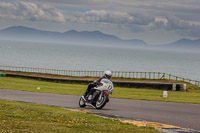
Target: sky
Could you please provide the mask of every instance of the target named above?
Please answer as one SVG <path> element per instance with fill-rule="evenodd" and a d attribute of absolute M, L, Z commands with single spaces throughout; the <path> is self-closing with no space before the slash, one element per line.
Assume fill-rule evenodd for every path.
<path fill-rule="evenodd" d="M 12 26 L 25 26 L 43 30 L 65 32 L 69 30 L 86 31 L 100 31 L 107 34 L 115 35 L 122 39 L 139 39 L 143 40 L 149 44 L 166 44 L 183 38 L 194 39 L 200 39 L 200 0 L 33 0 L 0 0 L 0 29 L 6 28 Z"/>

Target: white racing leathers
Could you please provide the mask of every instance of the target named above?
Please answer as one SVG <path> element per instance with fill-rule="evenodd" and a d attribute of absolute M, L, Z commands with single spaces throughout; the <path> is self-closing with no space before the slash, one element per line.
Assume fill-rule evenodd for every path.
<path fill-rule="evenodd" d="M 96 87 L 93 88 L 94 90 L 93 94 L 90 95 L 86 97 L 82 96 L 79 101 L 79 105 L 80 107 L 91 106 L 97 109 L 102 109 L 106 104 L 109 100 L 109 94 L 112 94 L 112 92 L 114 88 L 112 81 L 111 81 L 107 79 L 102 79 L 100 83 L 102 83 Z"/>

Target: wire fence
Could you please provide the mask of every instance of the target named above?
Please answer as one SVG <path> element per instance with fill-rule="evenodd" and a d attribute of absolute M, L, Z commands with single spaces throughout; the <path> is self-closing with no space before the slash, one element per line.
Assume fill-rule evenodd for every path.
<path fill-rule="evenodd" d="M 10 71 L 23 72 L 41 73 L 48 74 L 52 74 L 68 76 L 74 76 L 81 77 L 85 76 L 92 77 L 99 77 L 103 75 L 103 71 L 86 71 L 68 70 L 62 70 L 43 68 L 25 67 L 6 66 L 5 66 L 0 66 L 0 70 Z M 118 71 L 112 71 L 113 75 L 113 77 L 129 78 L 138 79 L 164 79 L 180 81 L 184 81 L 195 85 L 200 86 L 200 81 L 196 80 L 186 79 L 181 77 L 166 73 L 158 72 L 136 72 Z"/>

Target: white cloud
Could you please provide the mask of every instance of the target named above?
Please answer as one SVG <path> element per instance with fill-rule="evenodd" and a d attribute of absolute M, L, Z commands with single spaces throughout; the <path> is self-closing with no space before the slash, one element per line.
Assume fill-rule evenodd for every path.
<path fill-rule="evenodd" d="M 155 22 L 151 28 L 152 29 L 156 29 L 160 28 L 164 29 L 168 31 L 174 31 L 178 34 L 183 36 L 187 36 L 196 38 L 200 38 L 200 24 L 194 24 L 187 21 L 181 20 L 181 19 L 177 17 L 172 15 L 169 15 L 164 18 L 160 19 L 159 19 L 156 21 Z"/>
<path fill-rule="evenodd" d="M 83 12 L 66 12 L 65 16 L 67 20 L 72 22 L 88 24 L 93 23 L 98 23 L 98 25 L 102 24 L 106 24 L 111 25 L 109 24 L 125 27 L 131 31 L 134 32 L 142 32 L 144 31 L 162 29 L 166 31 L 173 31 L 182 36 L 200 38 L 200 25 L 198 24 L 192 24 L 189 22 L 185 20 L 181 19 L 174 15 L 166 15 L 158 16 L 146 13 L 139 13 L 135 12 L 131 13 L 115 11 L 107 10 L 89 10 L 91 11 Z"/>
<path fill-rule="evenodd" d="M 81 19 L 87 22 L 87 21 L 100 22 L 111 23 L 122 24 L 132 22 L 134 18 L 127 13 L 121 12 L 114 12 L 103 10 L 90 10 L 92 11 L 88 11 L 82 14 Z"/>
<path fill-rule="evenodd" d="M 50 7 L 46 7 L 42 6 L 43 7 L 38 7 L 36 4 L 28 2 L 0 2 L 0 17 L 3 18 L 19 19 L 22 20 L 39 21 L 48 21 L 61 22 L 65 22 L 65 18 L 62 12 L 58 10 L 55 8 Z"/>
<path fill-rule="evenodd" d="M 71 17 L 71 21 L 82 22 L 82 23 L 95 22 L 105 23 L 114 24 L 131 25 L 148 25 L 153 22 L 154 22 L 154 17 L 152 17 L 149 15 L 140 14 L 138 13 L 132 14 L 124 12 L 109 11 L 105 10 L 92 10 L 82 13 L 74 13 L 73 17 L 72 15 Z"/>

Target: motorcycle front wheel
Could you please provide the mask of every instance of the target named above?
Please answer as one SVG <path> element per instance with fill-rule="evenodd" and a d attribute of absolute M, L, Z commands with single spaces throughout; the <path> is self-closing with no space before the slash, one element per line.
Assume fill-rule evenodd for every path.
<path fill-rule="evenodd" d="M 96 102 L 96 109 L 102 109 L 104 107 L 108 100 L 108 95 L 105 95 L 101 97 L 101 99 Z"/>
<path fill-rule="evenodd" d="M 82 108 L 86 106 L 85 101 L 82 97 L 81 97 L 79 101 L 79 106 Z"/>

